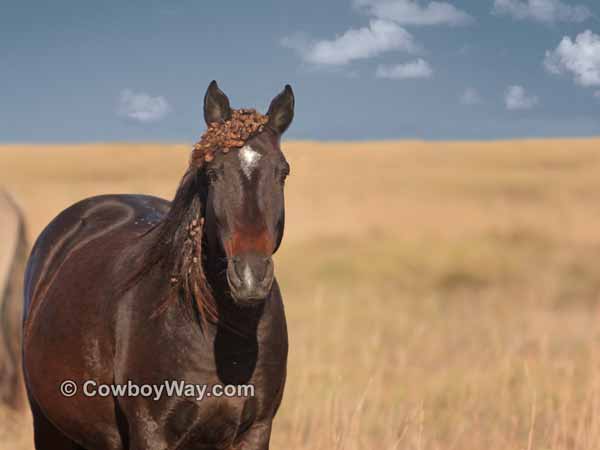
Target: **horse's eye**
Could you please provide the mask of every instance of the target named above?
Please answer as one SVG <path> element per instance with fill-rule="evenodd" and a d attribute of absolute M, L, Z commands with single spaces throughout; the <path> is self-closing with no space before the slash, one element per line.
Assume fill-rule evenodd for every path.
<path fill-rule="evenodd" d="M 217 170 L 213 168 L 214 169 L 208 169 L 206 172 L 206 177 L 209 183 L 211 183 L 215 182 L 218 178 L 218 172 Z"/>
<path fill-rule="evenodd" d="M 286 164 L 286 165 L 281 168 L 280 173 L 280 180 L 283 184 L 285 181 L 285 180 L 290 173 L 290 166 Z"/>

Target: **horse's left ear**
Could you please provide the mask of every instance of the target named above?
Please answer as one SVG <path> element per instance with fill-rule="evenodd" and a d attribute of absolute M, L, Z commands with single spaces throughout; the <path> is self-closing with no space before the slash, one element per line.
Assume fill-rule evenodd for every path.
<path fill-rule="evenodd" d="M 269 118 L 267 125 L 277 133 L 281 135 L 285 132 L 293 120 L 294 114 L 294 95 L 290 85 L 286 85 L 283 91 L 276 96 L 272 101 L 269 107 L 267 114 Z"/>

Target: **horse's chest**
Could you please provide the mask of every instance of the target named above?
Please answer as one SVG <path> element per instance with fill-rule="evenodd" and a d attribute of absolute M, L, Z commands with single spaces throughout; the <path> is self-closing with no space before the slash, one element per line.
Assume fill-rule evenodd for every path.
<path fill-rule="evenodd" d="M 193 448 L 200 443 L 215 448 L 227 447 L 259 418 L 269 414 L 282 388 L 285 359 L 283 354 L 276 358 L 279 363 L 267 363 L 259 357 L 259 345 L 254 346 L 244 342 L 234 346 L 224 345 L 218 339 L 204 345 L 189 343 L 186 353 L 180 353 L 176 350 L 157 357 L 155 370 L 160 373 L 158 380 L 179 380 L 182 384 L 174 395 L 167 395 L 158 402 L 146 402 L 142 408 L 147 410 L 154 419 L 154 431 L 141 431 L 150 441 L 155 440 L 154 433 L 158 432 L 169 445 L 179 443 L 181 449 Z"/>
<path fill-rule="evenodd" d="M 144 442 L 165 442 L 164 448 L 193 449 L 201 445 L 205 448 L 227 448 L 254 424 L 271 418 L 281 397 L 285 375 L 287 348 L 286 334 L 281 322 L 274 323 L 272 317 L 254 333 L 239 334 L 220 329 L 202 336 L 174 312 L 167 311 L 162 324 L 151 329 L 143 327 L 134 336 L 136 352 L 128 352 L 125 359 L 128 370 L 123 375 L 124 379 L 141 379 L 145 382 L 161 383 L 165 380 L 182 380 L 186 385 L 198 387 L 189 391 L 191 395 L 165 396 L 157 402 L 147 400 L 140 402 L 133 401 L 127 405 L 127 414 L 131 426 Z M 146 411 L 147 421 L 139 416 L 140 411 Z"/>

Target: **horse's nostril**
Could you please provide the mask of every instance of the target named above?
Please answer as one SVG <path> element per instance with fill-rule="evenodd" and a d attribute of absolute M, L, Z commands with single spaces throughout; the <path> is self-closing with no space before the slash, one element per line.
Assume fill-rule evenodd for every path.
<path fill-rule="evenodd" d="M 227 271 L 227 275 L 230 282 L 237 286 L 240 286 L 242 282 L 240 275 L 238 272 L 238 264 L 232 261 L 229 265 L 228 263 Z"/>

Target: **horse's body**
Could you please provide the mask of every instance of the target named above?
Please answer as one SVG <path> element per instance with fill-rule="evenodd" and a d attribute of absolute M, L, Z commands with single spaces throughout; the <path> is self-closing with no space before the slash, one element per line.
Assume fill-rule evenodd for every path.
<path fill-rule="evenodd" d="M 249 426 L 271 416 L 280 399 L 284 381 L 286 348 L 284 315 L 278 288 L 274 289 L 263 310 L 247 321 L 244 338 L 219 327 L 208 327 L 206 335 L 202 335 L 196 321 L 190 319 L 184 310 L 173 307 L 158 316 L 154 314 L 167 294 L 168 286 L 159 278 L 156 283 L 139 284 L 121 296 L 114 281 L 129 271 L 151 237 L 139 239 L 141 235 L 164 216 L 169 207 L 168 202 L 154 197 L 136 196 L 101 196 L 82 201 L 61 213 L 40 236 L 33 250 L 27 274 L 25 346 L 37 351 L 26 353 L 26 374 L 33 405 L 61 427 L 46 423 L 45 442 L 62 442 L 65 435 L 87 449 L 133 449 L 194 448 L 193 441 L 214 442 L 214 448 L 242 436 Z M 181 380 L 199 384 L 254 384 L 257 393 L 265 393 L 255 398 L 218 398 L 203 400 L 202 404 L 186 399 L 164 397 L 159 403 L 153 399 L 97 397 L 73 400 L 62 396 L 58 388 L 65 379 L 75 381 L 80 389 L 85 380 L 95 380 L 99 384 L 126 384 L 129 379 L 138 384 L 159 384 L 166 380 Z M 232 307 L 228 314 L 247 314 Z M 185 411 L 184 418 L 172 413 L 180 409 Z M 51 449 L 70 448 L 52 444 Z"/>
<path fill-rule="evenodd" d="M 4 191 L 0 190 L 0 356 L 0 402 L 14 409 L 22 409 L 25 405 L 25 395 L 21 367 L 21 326 L 23 306 L 22 294 L 23 290 L 23 280 L 28 248 L 24 221 L 21 211 L 9 194 Z"/>
<path fill-rule="evenodd" d="M 229 238 L 220 237 L 222 220 L 206 218 L 205 233 L 201 233 L 201 247 L 214 249 L 200 258 L 203 269 L 197 273 L 192 265 L 174 278 L 160 261 L 139 270 L 156 248 L 170 252 L 169 247 L 176 246 L 175 257 L 185 254 L 194 241 L 182 236 L 199 212 L 210 217 L 220 194 L 216 183 L 205 189 L 199 180 L 204 169 L 187 173 L 172 204 L 156 197 L 136 195 L 106 195 L 83 200 L 60 213 L 40 235 L 32 252 L 26 273 L 24 336 L 24 371 L 34 422 L 37 450 L 198 449 L 268 449 L 272 420 L 281 401 L 286 374 L 287 334 L 283 306 L 277 282 L 273 279 L 265 298 L 258 299 L 254 294 L 259 291 L 250 265 L 243 272 L 248 285 L 228 274 L 246 257 L 230 254 Z M 99 385 L 160 385 L 165 382 L 182 380 L 187 384 L 213 386 L 218 385 L 254 385 L 254 397 L 207 397 L 200 400 L 184 396 L 163 396 L 159 399 L 136 396 L 87 396 L 83 394 L 84 383 L 90 379 Z M 175 301 L 171 301 L 173 285 L 185 278 L 195 286 L 204 276 L 212 292 L 218 320 L 205 320 L 202 309 L 178 288 Z M 66 379 L 75 382 L 79 392 L 68 398 L 59 389 Z M 236 155 L 220 155 L 217 161 L 235 161 Z M 262 149 L 265 161 L 269 149 Z M 208 205 L 196 210 L 193 205 Z"/>

